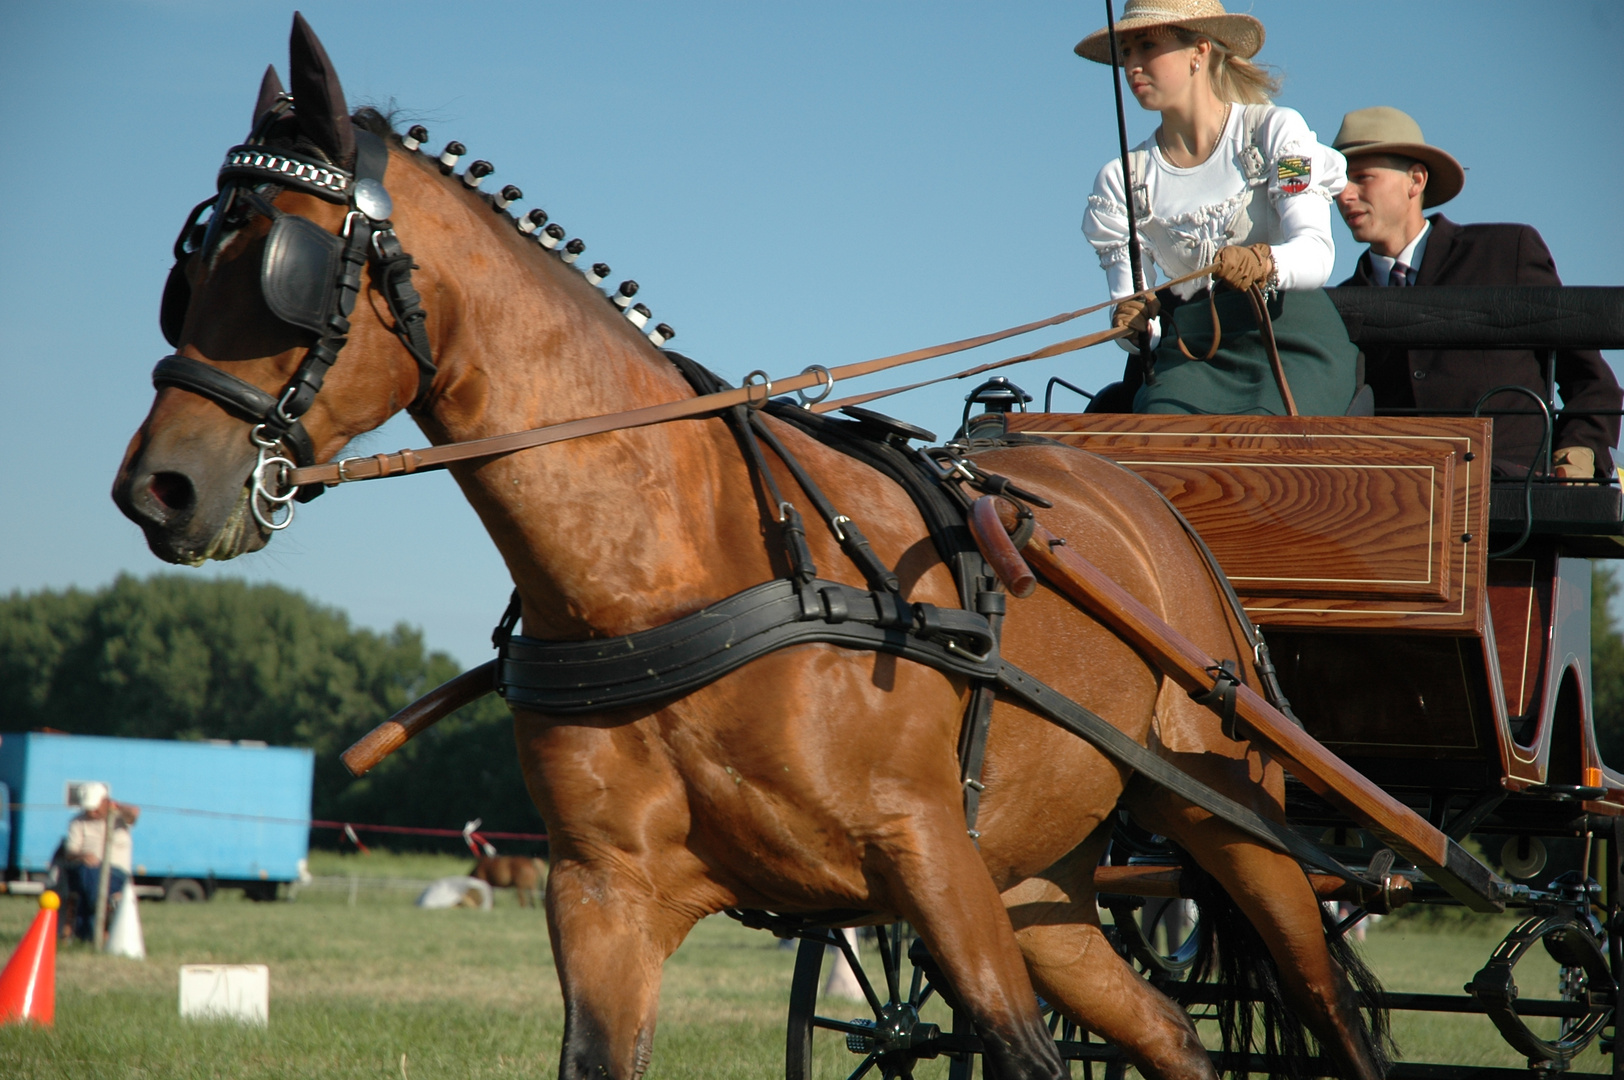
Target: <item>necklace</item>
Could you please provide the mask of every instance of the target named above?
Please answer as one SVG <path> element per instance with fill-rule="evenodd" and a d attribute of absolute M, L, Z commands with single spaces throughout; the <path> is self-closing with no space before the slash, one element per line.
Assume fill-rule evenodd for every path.
<path fill-rule="evenodd" d="M 1182 168 L 1192 168 L 1206 163 L 1216 152 L 1225 132 L 1233 111 L 1233 102 L 1227 103 L 1223 119 L 1220 125 L 1219 133 L 1207 155 L 1200 160 L 1188 166 L 1179 166 L 1174 163 L 1169 148 L 1163 139 L 1162 127 L 1158 126 L 1155 132 L 1155 137 L 1158 147 L 1169 163 Z"/>

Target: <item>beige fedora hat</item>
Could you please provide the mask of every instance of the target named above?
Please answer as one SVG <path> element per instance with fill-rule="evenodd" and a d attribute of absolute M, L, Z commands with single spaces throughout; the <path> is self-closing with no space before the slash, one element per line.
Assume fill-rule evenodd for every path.
<path fill-rule="evenodd" d="M 1261 22 L 1252 16 L 1227 13 L 1218 0 L 1127 0 L 1121 17 L 1114 22 L 1118 34 L 1160 26 L 1177 26 L 1208 36 L 1239 57 L 1250 58 L 1262 48 L 1265 35 Z M 1106 64 L 1111 63 L 1111 47 L 1108 30 L 1101 28 L 1076 45 L 1074 51 L 1087 59 Z"/>
<path fill-rule="evenodd" d="M 1378 106 L 1347 113 L 1333 143 L 1334 148 L 1348 157 L 1366 154 L 1388 154 L 1412 158 L 1428 166 L 1429 176 L 1423 199 L 1423 208 L 1431 208 L 1442 204 L 1457 196 L 1464 186 L 1464 169 L 1453 156 L 1426 143 L 1418 123 L 1406 113 L 1392 107 Z"/>

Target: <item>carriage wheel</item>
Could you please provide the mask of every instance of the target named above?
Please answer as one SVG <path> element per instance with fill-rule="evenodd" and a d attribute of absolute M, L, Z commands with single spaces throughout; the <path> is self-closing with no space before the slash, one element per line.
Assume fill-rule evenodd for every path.
<path fill-rule="evenodd" d="M 920 1062 L 946 1058 L 927 1067 L 933 1077 L 945 1074 L 946 1080 L 972 1080 L 981 1046 L 973 1025 L 925 946 L 904 922 L 876 929 L 884 978 L 877 987 L 857 962 L 856 954 L 839 931 L 802 938 L 790 996 L 786 1062 L 786 1080 L 855 1080 L 865 1076 L 913 1078 Z M 1104 1080 L 1120 1080 L 1124 1068 L 1118 1051 L 1091 1037 L 1040 999 L 1039 1007 L 1070 1075 L 1073 1062 L 1092 1061 L 1102 1064 Z M 818 1014 L 817 1005 L 826 950 L 831 946 L 841 949 L 864 991 L 865 1004 L 852 1003 L 852 1010 L 866 1010 L 870 1015 L 849 1020 Z M 949 1030 L 944 1032 L 939 1024 L 920 1019 L 920 1012 L 932 1003 L 950 1010 Z M 814 1054 L 814 1042 L 823 1049 L 823 1061 Z"/>
<path fill-rule="evenodd" d="M 1609 969 L 1606 937 L 1598 923 L 1586 910 L 1566 906 L 1528 918 L 1511 931 L 1465 989 L 1479 1001 L 1506 1041 L 1534 1064 L 1547 1063 L 1560 1069 L 1578 1055 L 1613 1017 L 1617 987 Z M 1535 1033 L 1515 1010 L 1519 992 L 1514 973 L 1516 965 L 1537 941 L 1561 967 L 1560 986 L 1562 1000 L 1575 1002 L 1575 1015 L 1563 1018 L 1557 1038 L 1549 1039 Z"/>
<path fill-rule="evenodd" d="M 1136 897 L 1106 896 L 1099 902 L 1113 915 L 1115 943 L 1125 958 L 1138 966 L 1151 982 L 1159 986 L 1184 980 L 1195 961 L 1199 948 L 1201 931 L 1198 913 L 1194 919 L 1185 919 L 1181 901 L 1157 898 L 1145 900 Z"/>
<path fill-rule="evenodd" d="M 875 928 L 883 978 L 876 987 L 842 932 L 830 931 L 804 937 L 799 947 L 790 996 L 786 1059 L 786 1080 L 844 1077 L 912 1078 L 916 1063 L 951 1052 L 953 1042 L 969 1042 L 970 1027 L 958 1009 L 953 1010 L 952 1032 L 944 1034 L 938 1024 L 921 1020 L 920 1011 L 936 996 L 952 1006 L 952 999 L 926 950 L 904 922 Z M 817 1007 L 826 951 L 830 945 L 842 951 L 864 993 L 865 1002 L 849 1007 L 868 1014 L 845 1020 L 842 1015 L 819 1015 Z M 950 1080 L 967 1080 L 971 1076 L 967 1054 L 960 1052 L 947 1068 Z M 832 1064 L 827 1058 L 837 1036 L 848 1055 Z M 818 1061 L 814 1045 L 824 1048 L 824 1061 Z M 826 1001 L 825 1008 L 838 1007 Z"/>
<path fill-rule="evenodd" d="M 1196 960 L 1201 936 L 1199 912 L 1187 920 L 1185 904 L 1178 899 L 1144 898 L 1103 893 L 1098 902 L 1111 913 L 1115 926 L 1114 941 L 1120 953 L 1159 986 L 1184 980 Z M 1177 866 L 1179 859 L 1177 850 L 1165 838 L 1147 832 L 1123 812 L 1119 817 L 1106 858 L 1111 865 L 1125 865 L 1135 858 Z"/>

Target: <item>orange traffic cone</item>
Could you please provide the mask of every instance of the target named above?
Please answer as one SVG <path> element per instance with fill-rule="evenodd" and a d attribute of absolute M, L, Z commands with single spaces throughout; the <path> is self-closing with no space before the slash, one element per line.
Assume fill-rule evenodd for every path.
<path fill-rule="evenodd" d="M 57 919 L 60 898 L 56 892 L 44 891 L 40 898 L 40 911 L 4 969 L 0 971 L 0 1024 L 30 1021 L 46 1026 L 54 1023 L 54 977 Z"/>

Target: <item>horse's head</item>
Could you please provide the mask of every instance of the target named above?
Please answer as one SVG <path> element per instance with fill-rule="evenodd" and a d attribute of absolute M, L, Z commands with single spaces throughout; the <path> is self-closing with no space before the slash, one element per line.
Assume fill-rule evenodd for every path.
<path fill-rule="evenodd" d="M 194 565 L 259 549 L 290 514 L 279 476 L 287 467 L 328 459 L 349 440 L 428 394 L 435 371 L 410 275 L 412 264 L 390 229 L 391 197 L 381 182 L 388 163 L 387 125 L 349 116 L 340 82 L 322 45 L 301 16 L 294 15 L 289 95 L 272 69 L 266 70 L 247 143 L 231 150 L 220 172 L 218 194 L 195 209 L 176 242 L 176 263 L 165 290 L 160 324 L 175 350 L 153 371 L 157 394 L 150 412 L 129 446 L 112 491 L 117 506 L 143 529 L 152 552 L 167 561 Z M 402 183 L 425 182 L 420 169 L 402 168 Z"/>

